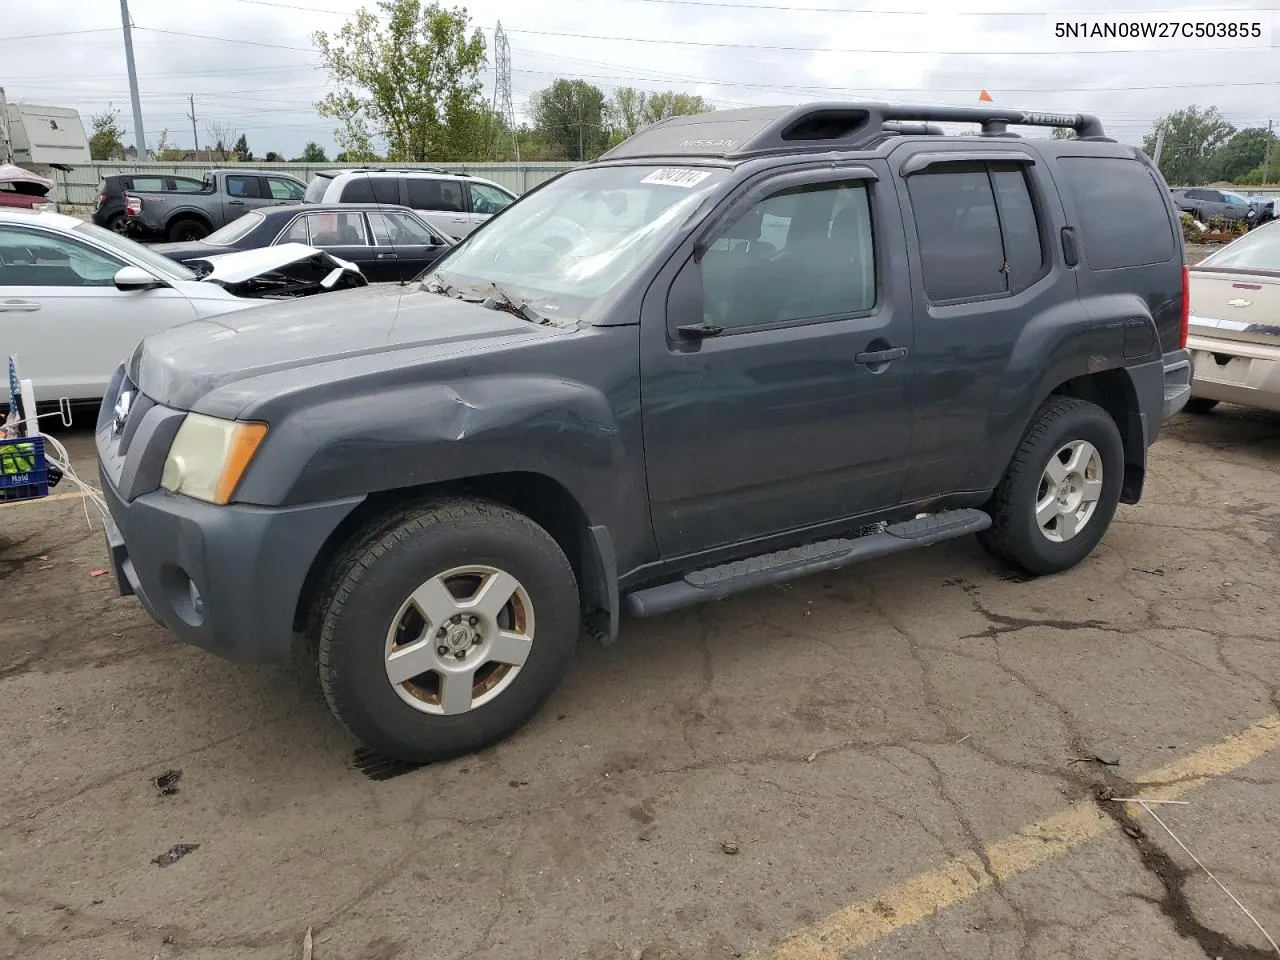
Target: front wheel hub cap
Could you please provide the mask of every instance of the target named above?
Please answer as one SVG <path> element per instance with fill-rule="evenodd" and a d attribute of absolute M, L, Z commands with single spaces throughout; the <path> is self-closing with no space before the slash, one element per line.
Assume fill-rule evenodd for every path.
<path fill-rule="evenodd" d="M 1042 474 L 1036 498 L 1035 513 L 1037 524 L 1043 536 L 1052 542 L 1060 543 L 1073 539 L 1088 525 L 1095 515 L 1103 491 L 1103 468 L 1101 455 L 1093 444 L 1085 440 L 1073 440 L 1063 445 L 1048 461 Z"/>
<path fill-rule="evenodd" d="M 384 659 L 387 678 L 403 702 L 424 713 L 441 715 L 464 713 L 484 705 L 501 694 L 514 682 L 527 660 L 534 640 L 533 604 L 525 587 L 512 575 L 493 566 L 475 565 L 450 569 L 426 581 L 411 593 L 392 619 L 386 637 Z"/>

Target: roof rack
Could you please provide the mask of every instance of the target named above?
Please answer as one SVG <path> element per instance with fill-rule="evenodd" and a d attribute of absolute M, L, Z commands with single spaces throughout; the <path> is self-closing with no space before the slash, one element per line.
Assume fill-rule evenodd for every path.
<path fill-rule="evenodd" d="M 862 149 L 890 135 L 943 135 L 939 122 L 966 122 L 980 124 L 982 137 L 1013 137 L 1008 125 L 1072 128 L 1079 139 L 1108 140 L 1098 117 L 1088 114 L 1061 114 L 968 107 L 887 104 L 875 102 L 820 102 L 798 106 L 744 108 L 669 118 L 650 125 L 601 156 L 600 161 L 628 158 L 681 156 L 738 159 L 768 154 Z"/>
<path fill-rule="evenodd" d="M 357 166 L 324 171 L 320 174 L 331 177 L 343 173 L 373 172 L 408 173 L 433 173 L 468 177 L 472 174 L 459 171 L 453 171 L 438 167 L 397 167 L 375 166 Z"/>

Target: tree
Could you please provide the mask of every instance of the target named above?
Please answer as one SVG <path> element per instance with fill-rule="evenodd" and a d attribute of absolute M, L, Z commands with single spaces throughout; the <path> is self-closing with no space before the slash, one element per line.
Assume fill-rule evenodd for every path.
<path fill-rule="evenodd" d="M 1054 139 L 1064 140 L 1076 139 L 1077 135 L 1074 129 L 1067 127 L 1054 127 L 1050 136 Z"/>
<path fill-rule="evenodd" d="M 89 117 L 92 131 L 89 141 L 92 160 L 123 160 L 125 156 L 122 139 L 123 129 L 119 124 L 120 111 L 108 106 L 107 110 Z"/>
<path fill-rule="evenodd" d="M 714 108 L 700 96 L 672 91 L 651 93 L 628 87 L 616 89 L 608 104 L 608 118 L 613 128 L 612 141 L 618 142 L 633 135 L 645 126 L 677 115 L 691 115 L 710 111 Z"/>
<path fill-rule="evenodd" d="M 205 127 L 206 141 L 213 145 L 210 149 L 217 159 L 224 162 L 230 159 L 234 154 L 233 150 L 226 145 L 231 144 L 236 144 L 240 136 L 239 132 L 232 124 L 220 121 L 210 121 Z"/>
<path fill-rule="evenodd" d="M 1276 155 L 1276 136 L 1262 128 L 1247 128 L 1237 132 L 1214 152 L 1209 164 L 1209 179 L 1237 183 L 1252 170 L 1261 166 L 1266 157 L 1269 141 L 1271 146 L 1272 156 Z"/>
<path fill-rule="evenodd" d="M 532 95 L 530 102 L 530 110 L 538 137 L 562 159 L 587 160 L 598 156 L 608 144 L 610 131 L 606 122 L 605 95 L 600 89 L 582 80 L 569 80 L 561 78 L 556 80 L 551 86 Z"/>
<path fill-rule="evenodd" d="M 316 163 L 324 163 L 328 161 L 325 149 L 316 142 L 312 141 L 306 144 L 302 153 L 298 160 L 299 162 Z"/>
<path fill-rule="evenodd" d="M 265 162 L 285 162 L 285 157 L 281 154 L 275 151 L 268 151 L 263 158 Z M 252 159 L 251 154 L 249 159 Z"/>
<path fill-rule="evenodd" d="M 339 89 L 315 104 L 319 114 L 341 122 L 334 135 L 346 153 L 362 158 L 372 155 L 375 138 L 387 143 L 387 159 L 412 162 L 479 158 L 484 155 L 486 115 L 479 72 L 486 63 L 486 43 L 478 28 L 468 33 L 469 19 L 465 8 L 444 9 L 435 1 L 425 5 L 419 0 L 378 0 L 378 12 L 362 9 L 334 35 L 317 32 L 313 38 L 329 75 Z"/>
<path fill-rule="evenodd" d="M 254 156 L 247 144 L 247 137 L 242 133 L 235 142 L 232 152 L 238 161 L 243 162 L 248 162 L 254 160 Z"/>
<path fill-rule="evenodd" d="M 1172 185 L 1194 185 L 1204 183 L 1212 178 L 1211 160 L 1216 150 L 1235 133 L 1235 129 L 1215 107 L 1200 108 L 1192 105 L 1157 120 L 1154 129 L 1143 138 L 1143 150 L 1149 156 L 1154 156 L 1158 133 L 1163 126 L 1165 137 L 1160 167 L 1165 179 Z"/>

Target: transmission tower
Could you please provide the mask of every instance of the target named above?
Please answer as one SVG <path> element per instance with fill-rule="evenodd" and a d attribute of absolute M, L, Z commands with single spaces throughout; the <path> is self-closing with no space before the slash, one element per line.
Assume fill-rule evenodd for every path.
<path fill-rule="evenodd" d="M 511 76 L 511 56 L 509 43 L 500 22 L 497 23 L 494 36 L 495 76 L 494 97 L 492 110 L 493 114 L 501 118 L 511 132 L 515 161 L 520 162 L 519 146 L 512 99 Z M 493 138 L 491 135 L 489 150 L 490 157 L 493 151 Z"/>

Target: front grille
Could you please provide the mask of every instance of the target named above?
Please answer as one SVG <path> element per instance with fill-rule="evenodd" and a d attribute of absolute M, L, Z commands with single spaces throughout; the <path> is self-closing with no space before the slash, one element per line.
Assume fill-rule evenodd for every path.
<path fill-rule="evenodd" d="M 186 413 L 159 404 L 139 391 L 121 367 L 113 378 L 100 410 L 96 432 L 96 447 L 104 478 L 112 484 L 120 498 L 126 502 L 158 488 L 169 447 Z"/>

